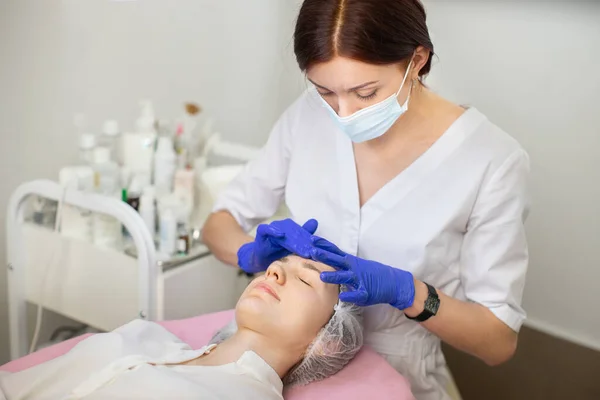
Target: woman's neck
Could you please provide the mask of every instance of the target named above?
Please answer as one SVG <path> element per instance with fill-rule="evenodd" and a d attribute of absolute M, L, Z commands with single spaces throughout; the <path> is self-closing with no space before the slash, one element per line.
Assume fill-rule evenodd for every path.
<path fill-rule="evenodd" d="M 411 97 L 408 104 L 408 111 L 398 119 L 386 134 L 378 138 L 364 143 L 363 146 L 372 150 L 380 150 L 384 152 L 389 151 L 394 152 L 398 144 L 406 145 L 415 141 L 435 141 L 465 110 L 436 94 L 420 84 L 416 84 L 416 86 L 412 88 Z"/>
<path fill-rule="evenodd" d="M 211 366 L 222 365 L 235 362 L 247 351 L 252 351 L 262 358 L 266 363 L 270 365 L 281 378 L 301 359 L 303 351 L 292 351 L 288 348 L 283 348 L 283 346 L 278 346 L 272 339 L 253 331 L 246 329 L 240 329 L 232 336 L 220 344 L 208 354 L 190 362 L 190 364 L 197 365 Z"/>

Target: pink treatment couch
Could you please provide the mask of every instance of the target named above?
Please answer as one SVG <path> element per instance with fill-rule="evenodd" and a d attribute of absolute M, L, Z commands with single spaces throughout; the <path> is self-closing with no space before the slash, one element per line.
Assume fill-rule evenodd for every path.
<path fill-rule="evenodd" d="M 365 347 L 348 366 L 337 374 L 325 380 L 302 387 L 298 387 L 283 391 L 286 400 L 312 400 L 317 399 L 340 400 L 363 399 L 392 400 L 414 400 L 408 382 L 399 374 L 379 355 L 370 348 Z M 233 310 L 217 313 L 204 315 L 183 320 L 159 322 L 161 325 L 194 348 L 199 348 L 206 344 L 215 332 L 233 318 Z M 57 357 L 69 351 L 74 345 L 90 335 L 84 335 L 44 349 L 1 366 L 0 371 L 17 372 Z"/>

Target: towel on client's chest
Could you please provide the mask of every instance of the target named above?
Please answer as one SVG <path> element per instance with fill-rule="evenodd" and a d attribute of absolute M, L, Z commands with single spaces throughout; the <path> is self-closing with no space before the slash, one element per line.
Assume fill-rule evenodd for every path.
<path fill-rule="evenodd" d="M 0 391 L 6 399 L 75 399 L 84 397 L 91 400 L 117 398 L 139 399 L 158 398 L 198 398 L 215 399 L 230 398 L 281 399 L 282 384 L 276 373 L 254 352 L 246 352 L 237 362 L 216 367 L 172 365 L 199 357 L 210 349 L 205 347 L 196 351 L 159 325 L 151 322 L 135 320 L 109 333 L 94 335 L 77 344 L 71 351 L 53 360 L 17 373 L 0 375 Z"/>

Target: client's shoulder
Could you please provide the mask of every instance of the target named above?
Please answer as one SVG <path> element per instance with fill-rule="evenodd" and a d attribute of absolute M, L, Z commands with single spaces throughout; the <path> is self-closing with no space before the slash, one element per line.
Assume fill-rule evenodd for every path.
<path fill-rule="evenodd" d="M 164 330 L 164 328 L 160 325 L 155 322 L 145 320 L 141 319 L 135 319 L 115 329 L 113 332 L 120 333 L 124 333 L 131 332 L 129 333 L 138 332 L 152 330 L 160 330 L 160 329 Z"/>
<path fill-rule="evenodd" d="M 135 319 L 120 327 L 114 330 L 113 333 L 120 335 L 124 337 L 133 338 L 140 342 L 145 341 L 157 341 L 170 342 L 183 343 L 180 338 L 179 338 L 164 327 L 158 323 L 141 319 Z"/>
<path fill-rule="evenodd" d="M 150 349 L 152 353 L 156 352 L 161 353 L 166 351 L 183 350 L 190 350 L 190 346 L 185 343 L 158 323 L 139 319 L 135 319 L 110 332 L 94 335 L 87 339 L 79 343 L 79 347 L 96 347 L 100 345 L 104 348 L 118 353 L 127 354 L 145 354 Z"/>

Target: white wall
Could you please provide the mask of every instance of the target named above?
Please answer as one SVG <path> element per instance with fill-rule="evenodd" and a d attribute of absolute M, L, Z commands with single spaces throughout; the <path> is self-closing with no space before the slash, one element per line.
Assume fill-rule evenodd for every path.
<path fill-rule="evenodd" d="M 0 259 L 5 260 L 5 211 L 9 195 L 20 182 L 36 178 L 55 178 L 61 165 L 76 159 L 77 138 L 72 126 L 73 113 L 81 111 L 87 113 L 92 127 L 97 130 L 104 118 L 116 118 L 129 130 L 138 112 L 138 100 L 147 97 L 154 100 L 158 118 L 177 118 L 185 101 L 198 101 L 209 115 L 216 117 L 216 126 L 226 138 L 250 144 L 263 144 L 276 118 L 304 87 L 292 55 L 291 40 L 297 5 L 295 1 L 267 0 L 192 0 L 117 2 L 103 0 L 0 0 L 0 196 Z M 8 359 L 8 342 L 5 267 L 0 269 L 0 364 Z"/>
<path fill-rule="evenodd" d="M 600 289 L 600 8 L 599 2 L 553 1 L 520 2 L 499 0 L 482 2 L 466 1 L 426 1 L 430 28 L 439 58 L 428 82 L 442 94 L 458 102 L 474 105 L 524 145 L 531 156 L 533 207 L 528 223 L 531 260 L 524 300 L 531 324 L 550 332 L 600 349 L 600 314 L 598 296 Z"/>

